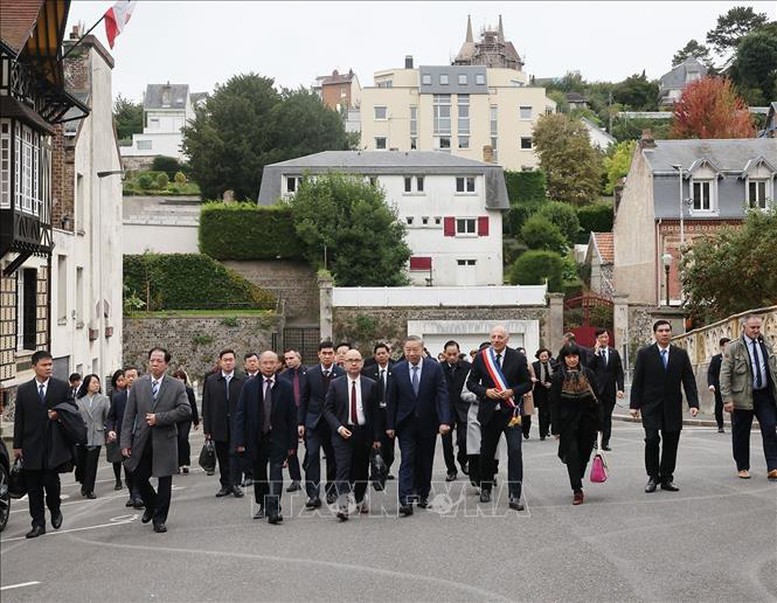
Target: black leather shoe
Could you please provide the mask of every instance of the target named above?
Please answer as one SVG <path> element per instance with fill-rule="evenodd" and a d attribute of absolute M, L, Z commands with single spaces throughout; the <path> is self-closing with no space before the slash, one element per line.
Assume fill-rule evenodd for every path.
<path fill-rule="evenodd" d="M 448 482 L 455 481 L 457 478 L 457 472 L 448 472 L 446 476 L 445 481 Z"/>
<path fill-rule="evenodd" d="M 232 491 L 233 496 L 236 498 L 242 498 L 244 495 L 244 493 L 240 486 L 235 485 L 237 486 L 233 486 Z"/>
<path fill-rule="evenodd" d="M 661 489 L 667 491 L 675 492 L 679 491 L 679 487 L 674 484 L 672 480 L 666 480 L 661 483 Z"/>
<path fill-rule="evenodd" d="M 56 530 L 60 528 L 62 524 L 63 520 L 63 516 L 60 510 L 55 513 L 52 513 L 51 520 L 52 527 Z"/>
<path fill-rule="evenodd" d="M 336 515 L 338 519 L 342 522 L 346 522 L 349 518 L 347 508 L 343 508 L 338 511 Z"/>
<path fill-rule="evenodd" d="M 133 507 L 134 505 L 134 500 L 135 499 L 129 498 L 125 504 L 125 507 Z"/>
<path fill-rule="evenodd" d="M 258 511 L 254 514 L 253 519 L 264 519 L 265 515 L 263 507 L 260 507 Z"/>
<path fill-rule="evenodd" d="M 524 506 L 519 500 L 514 499 L 510 499 L 509 504 L 509 508 L 518 511 L 523 511 L 525 507 Z"/>
<path fill-rule="evenodd" d="M 164 522 L 154 522 L 154 524 L 153 528 L 155 533 L 165 533 L 168 531 Z"/>
<path fill-rule="evenodd" d="M 114 489 L 115 490 L 117 491 L 122 489 L 123 486 L 122 485 L 121 481 L 117 481 L 115 484 Z"/>
<path fill-rule="evenodd" d="M 214 495 L 217 497 L 224 497 L 232 493 L 232 488 L 223 487 Z"/>
<path fill-rule="evenodd" d="M 271 524 L 275 525 L 281 523 L 283 520 L 283 516 L 279 513 L 268 517 L 268 523 Z"/>
<path fill-rule="evenodd" d="M 468 463 L 466 463 L 461 466 L 462 473 L 465 475 L 469 475 L 469 468 Z"/>
<path fill-rule="evenodd" d="M 45 527 L 39 526 L 35 526 L 24 536 L 29 539 L 31 538 L 35 538 L 46 533 Z"/>
<path fill-rule="evenodd" d="M 321 499 L 317 497 L 313 498 L 310 498 L 306 501 L 305 506 L 306 509 L 311 509 L 320 508 L 322 505 Z"/>
<path fill-rule="evenodd" d="M 301 490 L 301 485 L 299 481 L 294 480 L 289 486 L 286 490 L 288 492 L 293 492 Z"/>
<path fill-rule="evenodd" d="M 406 516 L 404 517 L 411 516 L 413 513 L 413 509 L 412 505 L 401 505 L 399 508 L 399 514 L 402 516 Z"/>
<path fill-rule="evenodd" d="M 420 498 L 417 504 L 419 508 L 426 509 L 430 506 L 427 498 Z"/>
<path fill-rule="evenodd" d="M 644 489 L 646 493 L 651 493 L 655 491 L 657 487 L 657 481 L 656 479 L 651 477 L 648 481 Z"/>
<path fill-rule="evenodd" d="M 394 475 L 390 474 L 387 476 L 387 480 L 394 480 L 396 479 Z"/>
<path fill-rule="evenodd" d="M 483 503 L 487 503 L 491 501 L 491 490 L 487 489 L 482 489 L 481 491 L 479 500 Z"/>
<path fill-rule="evenodd" d="M 143 516 L 141 517 L 141 521 L 144 525 L 148 523 L 152 520 L 154 511 L 152 510 L 154 509 L 146 509 L 144 512 Z"/>
<path fill-rule="evenodd" d="M 326 500 L 327 504 L 331 505 L 335 503 L 337 499 L 337 495 L 333 492 L 331 492 L 326 495 Z"/>
<path fill-rule="evenodd" d="M 88 499 L 96 499 L 96 494 L 95 496 L 94 492 L 89 491 L 91 492 L 87 492 L 86 497 Z"/>
<path fill-rule="evenodd" d="M 135 498 L 133 502 L 133 507 L 138 510 L 146 508 L 145 507 L 145 505 L 142 499 L 138 498 Z"/>
<path fill-rule="evenodd" d="M 610 451 L 612 450 L 609 444 L 604 444 L 602 447 L 603 450 L 606 451 Z"/>

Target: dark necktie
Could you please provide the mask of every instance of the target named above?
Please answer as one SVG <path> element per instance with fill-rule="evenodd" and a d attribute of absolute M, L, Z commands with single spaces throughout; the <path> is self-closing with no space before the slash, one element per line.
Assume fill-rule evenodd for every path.
<path fill-rule="evenodd" d="M 39 384 L 39 397 L 41 401 L 45 403 L 45 391 L 44 384 Z"/>
<path fill-rule="evenodd" d="M 502 364 L 501 361 L 501 357 L 502 357 L 501 353 L 497 353 L 496 356 L 496 363 L 501 369 Z"/>
<path fill-rule="evenodd" d="M 668 349 L 664 349 L 660 351 L 662 362 L 665 369 L 667 369 L 668 363 Z"/>
<path fill-rule="evenodd" d="M 271 428 L 271 424 L 272 392 L 273 379 L 266 378 L 264 384 L 263 407 L 264 413 L 262 429 L 262 434 L 267 434 Z"/>
<path fill-rule="evenodd" d="M 324 370 L 322 376 L 322 382 L 325 390 L 329 388 L 328 387 L 330 380 L 331 371 L 329 370 Z"/>
<path fill-rule="evenodd" d="M 547 382 L 547 366 L 545 363 L 541 363 L 540 380 L 543 384 Z"/>
<path fill-rule="evenodd" d="M 350 409 L 351 425 L 357 425 L 358 423 L 357 399 L 356 382 L 352 380 L 351 385 Z"/>
<path fill-rule="evenodd" d="M 230 395 L 230 384 L 231 378 L 230 374 L 225 376 L 226 390 L 226 400 L 229 401 Z"/>
<path fill-rule="evenodd" d="M 419 381 L 418 372 L 419 368 L 417 365 L 411 367 L 413 372 L 411 382 L 414 393 L 417 397 L 419 390 Z"/>
<path fill-rule="evenodd" d="M 152 396 L 155 401 L 156 401 L 159 390 L 160 384 L 159 386 L 159 381 L 153 379 L 152 384 Z"/>
<path fill-rule="evenodd" d="M 300 391 L 299 370 L 294 370 L 293 385 L 293 390 L 295 402 L 299 406 Z"/>
<path fill-rule="evenodd" d="M 380 369 L 379 379 L 380 387 L 380 402 L 385 402 L 386 379 L 385 378 L 385 369 Z"/>
<path fill-rule="evenodd" d="M 759 390 L 763 388 L 763 381 L 761 372 L 761 368 L 759 350 L 759 344 L 758 340 L 752 340 L 753 356 L 754 361 L 755 365 L 755 389 Z"/>

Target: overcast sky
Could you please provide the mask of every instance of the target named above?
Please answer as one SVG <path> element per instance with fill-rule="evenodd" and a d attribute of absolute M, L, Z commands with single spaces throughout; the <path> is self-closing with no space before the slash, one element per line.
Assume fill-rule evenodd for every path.
<path fill-rule="evenodd" d="M 579 70 L 587 81 L 619 81 L 644 69 L 649 78 L 657 78 L 670 69 L 672 55 L 692 38 L 704 43 L 706 32 L 714 27 L 718 16 L 734 6 L 749 6 L 777 20 L 777 2 L 644 2 L 640 1 L 600 2 L 276 2 L 178 1 L 140 0 L 125 31 L 117 38 L 113 52 L 115 60 L 113 92 L 139 102 L 148 83 L 189 83 L 191 91 L 212 91 L 215 84 L 226 82 L 233 75 L 252 71 L 272 78 L 283 87 L 309 86 L 317 76 L 353 68 L 363 87 L 372 85 L 374 71 L 403 66 L 405 54 L 413 55 L 416 66 L 449 64 L 465 39 L 467 15 L 471 14 L 475 39 L 485 25 L 496 25 L 501 13 L 506 39 L 512 41 L 525 63 L 525 71 L 538 77 L 562 76 L 568 71 Z M 71 5 L 68 28 L 79 21 L 90 28 L 112 4 L 111 0 L 75 0 Z M 93 31 L 107 47 L 103 23 Z"/>

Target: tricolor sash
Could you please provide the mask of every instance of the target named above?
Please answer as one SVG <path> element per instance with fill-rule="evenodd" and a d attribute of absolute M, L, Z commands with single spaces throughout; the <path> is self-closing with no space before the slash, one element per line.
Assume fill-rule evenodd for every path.
<path fill-rule="evenodd" d="M 495 352 L 492 347 L 482 350 L 482 355 L 486 369 L 497 391 L 503 391 L 509 389 L 505 376 L 496 360 Z M 512 396 L 504 401 L 508 407 L 515 409 L 517 406 Z"/>

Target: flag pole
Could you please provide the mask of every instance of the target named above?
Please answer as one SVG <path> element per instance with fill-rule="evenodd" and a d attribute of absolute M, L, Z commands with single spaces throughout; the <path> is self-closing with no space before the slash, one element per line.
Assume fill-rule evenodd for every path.
<path fill-rule="evenodd" d="M 84 39 L 105 19 L 105 14 L 103 14 L 100 19 L 81 36 L 67 51 L 62 57 L 59 61 L 63 61 Z"/>

